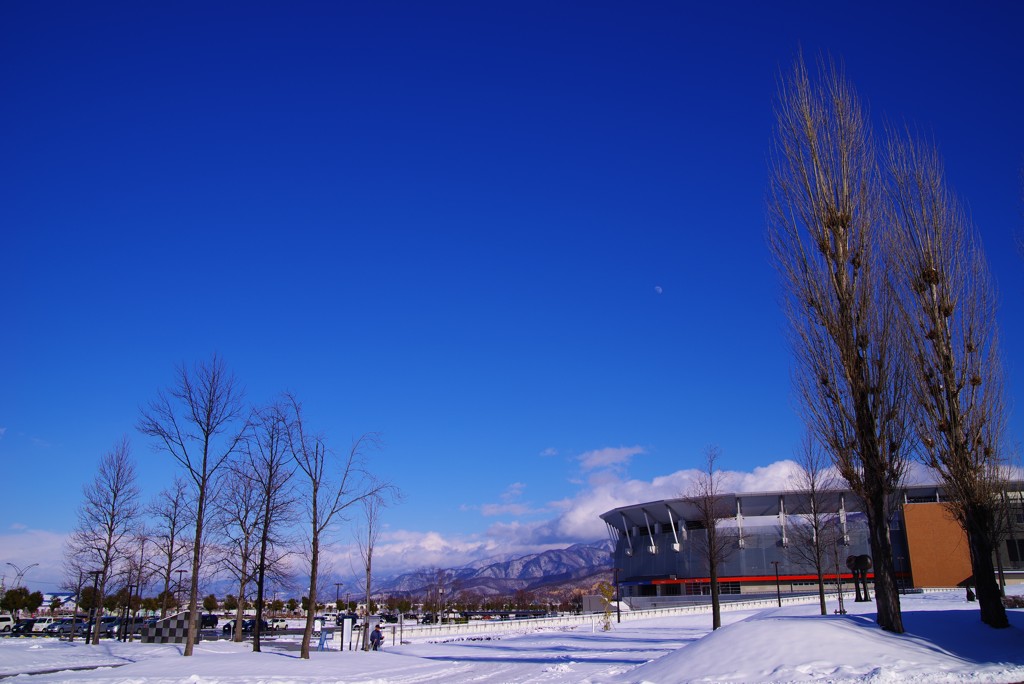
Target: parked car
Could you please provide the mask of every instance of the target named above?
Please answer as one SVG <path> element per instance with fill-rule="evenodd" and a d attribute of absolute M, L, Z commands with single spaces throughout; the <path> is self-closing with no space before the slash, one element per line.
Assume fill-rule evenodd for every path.
<path fill-rule="evenodd" d="M 15 624 L 13 617 L 9 614 L 0 615 L 0 632 L 10 632 L 13 628 Z"/>
<path fill-rule="evenodd" d="M 140 634 L 144 628 L 154 625 L 159 621 L 158 617 L 153 616 L 149 617 L 142 617 L 136 618 L 136 622 L 134 628 L 134 634 Z"/>
<path fill-rule="evenodd" d="M 37 617 L 33 626 L 33 632 L 44 632 L 47 627 L 52 624 L 57 620 L 52 617 Z"/>
<path fill-rule="evenodd" d="M 200 627 L 204 629 L 209 628 L 216 628 L 218 621 L 218 617 L 213 614 L 202 614 L 201 617 L 201 623 Z"/>
<path fill-rule="evenodd" d="M 269 621 L 269 625 L 270 629 L 275 630 L 283 630 L 288 628 L 287 621 L 283 618 L 271 618 Z"/>
<path fill-rule="evenodd" d="M 120 618 L 113 616 L 105 616 L 100 619 L 99 636 L 110 638 L 116 635 L 118 626 L 120 625 Z"/>
<path fill-rule="evenodd" d="M 25 618 L 23 619 L 19 619 L 16 624 L 12 627 L 11 632 L 13 634 L 23 635 L 31 633 L 35 620 L 31 618 Z"/>
<path fill-rule="evenodd" d="M 45 633 L 60 636 L 64 636 L 72 634 L 84 636 L 89 623 L 82 617 L 75 618 L 68 617 L 60 620 L 52 624 L 46 628 Z"/>
<path fill-rule="evenodd" d="M 251 633 L 256 620 L 254 619 L 245 619 L 242 624 L 242 630 L 243 634 Z M 235 621 L 230 621 L 225 624 L 222 630 L 224 634 L 231 634 L 235 625 Z M 261 620 L 261 633 L 265 633 L 269 631 L 269 626 L 266 620 Z"/>

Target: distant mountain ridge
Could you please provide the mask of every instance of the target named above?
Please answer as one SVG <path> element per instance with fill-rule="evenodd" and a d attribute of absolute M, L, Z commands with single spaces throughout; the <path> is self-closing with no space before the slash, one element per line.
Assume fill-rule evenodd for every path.
<path fill-rule="evenodd" d="M 610 574 L 612 543 L 607 541 L 575 544 L 564 549 L 554 549 L 517 557 L 493 557 L 458 567 L 444 569 L 461 591 L 474 591 L 484 596 L 505 595 L 520 590 L 554 589 L 590 585 Z M 428 581 L 424 571 L 420 570 L 377 581 L 375 591 L 415 595 L 422 592 Z"/>

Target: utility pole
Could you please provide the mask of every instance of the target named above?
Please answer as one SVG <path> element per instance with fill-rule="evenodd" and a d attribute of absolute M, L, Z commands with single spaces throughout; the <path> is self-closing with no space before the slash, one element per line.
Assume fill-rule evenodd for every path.
<path fill-rule="evenodd" d="M 778 607 L 782 607 L 781 600 L 780 586 L 779 569 L 779 561 L 771 561 L 775 568 L 776 585 L 777 593 L 777 597 Z"/>

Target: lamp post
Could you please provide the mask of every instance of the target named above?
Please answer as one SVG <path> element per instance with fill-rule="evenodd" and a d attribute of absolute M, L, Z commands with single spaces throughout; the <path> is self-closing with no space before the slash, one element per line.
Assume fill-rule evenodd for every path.
<path fill-rule="evenodd" d="M 778 607 L 782 608 L 781 607 L 780 579 L 779 576 L 779 561 L 771 561 L 775 568 L 775 572 L 777 595 L 777 599 Z"/>
<path fill-rule="evenodd" d="M 34 563 L 29 565 L 23 569 L 11 562 L 6 562 L 6 565 L 10 566 L 16 570 L 16 576 L 12 588 L 19 588 L 23 579 L 25 574 L 34 567 L 38 566 L 38 563 Z"/>
<path fill-rule="evenodd" d="M 343 584 L 343 582 L 335 582 L 336 588 L 336 610 L 340 614 L 341 610 L 340 601 L 340 588 Z"/>
<path fill-rule="evenodd" d="M 185 570 L 180 569 L 176 571 L 178 575 L 178 583 L 177 587 L 176 598 L 178 605 L 178 612 L 181 613 L 182 603 L 182 577 L 185 571 Z"/>
<path fill-rule="evenodd" d="M 90 630 L 92 633 L 92 638 L 87 638 L 87 643 L 92 643 L 98 646 L 99 628 L 99 622 L 98 609 L 100 609 L 98 591 L 98 577 L 102 574 L 103 570 L 93 570 L 87 572 L 94 577 L 92 603 L 90 610 Z"/>

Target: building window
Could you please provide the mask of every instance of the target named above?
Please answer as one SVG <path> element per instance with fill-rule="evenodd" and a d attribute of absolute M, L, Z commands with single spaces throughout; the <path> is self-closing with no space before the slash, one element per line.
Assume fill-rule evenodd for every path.
<path fill-rule="evenodd" d="M 1007 542 L 1007 551 L 1010 562 L 1016 563 L 1021 562 L 1021 559 L 1024 558 L 1024 540 L 1010 539 Z"/>

